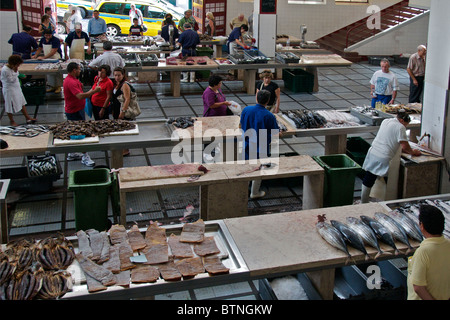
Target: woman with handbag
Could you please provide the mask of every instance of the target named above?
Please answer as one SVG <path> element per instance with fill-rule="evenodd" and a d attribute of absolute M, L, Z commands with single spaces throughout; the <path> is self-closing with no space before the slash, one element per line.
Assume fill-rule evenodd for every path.
<path fill-rule="evenodd" d="M 116 119 L 135 120 L 136 117 L 141 113 L 139 105 L 137 101 L 137 97 L 136 93 L 134 89 L 127 81 L 127 73 L 123 67 L 117 67 L 114 69 L 114 73 L 115 85 L 113 91 L 112 100 L 111 102 L 113 118 Z M 123 155 L 126 156 L 130 154 L 129 150 L 127 149 L 123 151 Z"/>
<path fill-rule="evenodd" d="M 111 73 L 110 65 L 101 65 L 98 70 L 98 76 L 95 77 L 94 81 L 93 90 L 97 87 L 101 87 L 101 91 L 92 95 L 91 99 L 92 107 L 92 111 L 95 120 L 99 120 L 108 119 L 109 115 L 108 108 L 112 97 L 113 87 L 114 87 L 113 83 L 109 77 Z"/>
<path fill-rule="evenodd" d="M 217 75 L 212 75 L 209 79 L 209 86 L 205 90 L 202 96 L 203 100 L 204 109 L 203 116 L 205 117 L 220 116 L 224 116 L 232 114 L 227 107 L 232 103 L 227 101 L 221 90 L 222 82 L 222 78 Z"/>

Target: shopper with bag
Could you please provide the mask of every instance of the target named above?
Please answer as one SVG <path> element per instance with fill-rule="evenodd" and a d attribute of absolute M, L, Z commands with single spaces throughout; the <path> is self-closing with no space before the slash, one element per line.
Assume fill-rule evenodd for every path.
<path fill-rule="evenodd" d="M 134 120 L 141 112 L 138 102 L 136 93 L 134 89 L 127 81 L 127 75 L 125 69 L 122 67 L 116 67 L 114 70 L 115 85 L 113 89 L 112 101 L 111 102 L 113 118 L 116 119 Z M 129 150 L 127 149 L 123 151 L 123 155 L 126 156 L 130 154 Z"/>
<path fill-rule="evenodd" d="M 114 84 L 109 77 L 111 73 L 111 68 L 107 65 L 101 65 L 98 70 L 98 76 L 95 77 L 94 81 L 93 90 L 97 87 L 101 87 L 101 91 L 94 94 L 91 98 L 92 107 L 92 111 L 95 120 L 101 120 L 109 118 L 109 110 L 108 110 L 112 96 Z"/>
<path fill-rule="evenodd" d="M 203 115 L 205 117 L 220 116 L 224 116 L 232 114 L 230 110 L 229 112 L 228 106 L 231 105 L 231 102 L 227 101 L 221 90 L 222 82 L 223 79 L 217 75 L 212 75 L 209 79 L 209 86 L 205 90 L 202 96 L 204 108 Z"/>

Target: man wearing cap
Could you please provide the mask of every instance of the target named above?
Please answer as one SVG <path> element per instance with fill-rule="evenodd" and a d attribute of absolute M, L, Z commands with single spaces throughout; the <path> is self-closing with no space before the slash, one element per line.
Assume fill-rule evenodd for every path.
<path fill-rule="evenodd" d="M 94 37 L 95 38 L 106 34 L 107 27 L 104 19 L 99 17 L 99 11 L 94 9 L 93 14 L 93 18 L 89 20 L 88 26 L 88 30 L 87 30 L 90 37 Z"/>
<path fill-rule="evenodd" d="M 76 23 L 75 27 L 75 31 L 70 33 L 66 38 L 64 44 L 64 50 L 65 58 L 67 59 L 71 58 L 72 59 L 77 59 L 84 60 L 85 58 L 84 45 L 87 44 L 87 54 L 91 54 L 91 42 L 89 36 L 83 30 L 82 32 L 82 27 L 81 23 Z M 70 57 L 68 56 L 67 51 L 67 47 L 71 48 L 70 49 Z"/>
<path fill-rule="evenodd" d="M 362 167 L 362 169 L 366 171 L 362 182 L 361 203 L 368 203 L 371 189 L 379 176 L 386 177 L 388 173 L 390 162 L 396 155 L 398 153 L 398 149 L 401 147 L 403 153 L 419 156 L 422 153 L 418 150 L 412 149 L 408 141 L 406 133 L 406 127 L 409 123 L 411 119 L 404 109 L 401 109 L 395 118 L 384 119 L 379 130 L 370 148 L 369 149 Z"/>
<path fill-rule="evenodd" d="M 423 45 L 418 45 L 417 52 L 411 55 L 408 62 L 407 71 L 410 77 L 410 86 L 409 103 L 420 103 L 424 85 L 425 68 L 426 60 L 425 62 L 427 48 Z"/>
<path fill-rule="evenodd" d="M 182 50 L 181 52 L 183 57 L 196 56 L 196 47 L 200 42 L 198 33 L 191 29 L 192 27 L 190 23 L 184 23 L 184 30 L 181 34 L 178 39 L 178 45 L 182 46 Z M 183 77 L 182 82 L 187 82 L 189 76 L 187 72 L 183 72 Z M 190 72 L 191 82 L 195 82 L 195 70 L 194 72 Z"/>
<path fill-rule="evenodd" d="M 9 40 L 8 43 L 13 46 L 12 50 L 12 54 L 20 55 L 24 59 L 31 59 L 31 52 L 37 49 L 38 45 L 35 39 L 31 35 L 32 27 L 25 25 L 22 32 L 18 33 L 14 33 Z"/>

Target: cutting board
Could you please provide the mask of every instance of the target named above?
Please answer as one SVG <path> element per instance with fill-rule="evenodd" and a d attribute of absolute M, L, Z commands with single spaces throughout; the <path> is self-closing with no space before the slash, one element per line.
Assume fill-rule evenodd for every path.
<path fill-rule="evenodd" d="M 202 175 L 205 173 L 198 170 L 199 164 L 180 164 L 178 165 L 172 165 L 150 166 L 145 166 L 128 168 L 124 168 L 120 170 L 120 181 L 124 182 L 144 180 L 159 179 L 171 178 L 184 177 L 188 177 L 192 175 Z"/>
<path fill-rule="evenodd" d="M 110 132 L 99 135 L 102 136 L 109 136 L 114 135 L 112 136 L 121 135 L 135 135 L 139 134 L 139 129 L 137 123 L 134 129 L 133 129 L 121 131 Z"/>
<path fill-rule="evenodd" d="M 97 136 L 93 136 L 95 137 L 89 137 L 82 139 L 78 140 L 74 140 L 70 139 L 70 140 L 57 139 L 55 138 L 53 142 L 53 145 L 57 146 L 60 145 L 76 145 L 81 144 L 98 143 L 99 141 L 99 137 Z"/>

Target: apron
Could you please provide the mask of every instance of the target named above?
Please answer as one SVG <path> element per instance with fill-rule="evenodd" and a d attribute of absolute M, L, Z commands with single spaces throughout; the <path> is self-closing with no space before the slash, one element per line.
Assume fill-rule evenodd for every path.
<path fill-rule="evenodd" d="M 63 80 L 62 75 L 57 75 L 49 74 L 51 75 L 47 75 L 47 80 L 48 84 L 52 87 L 61 87 L 63 84 Z M 50 44 L 43 44 L 43 47 L 44 55 L 47 55 L 52 49 L 52 45 Z M 57 51 L 53 56 L 49 57 L 49 59 L 61 59 L 61 56 Z"/>
<path fill-rule="evenodd" d="M 85 50 L 84 52 L 85 39 L 83 38 L 81 39 L 74 39 L 72 42 L 70 49 L 70 58 L 73 59 L 77 59 L 84 60 L 85 58 Z"/>

